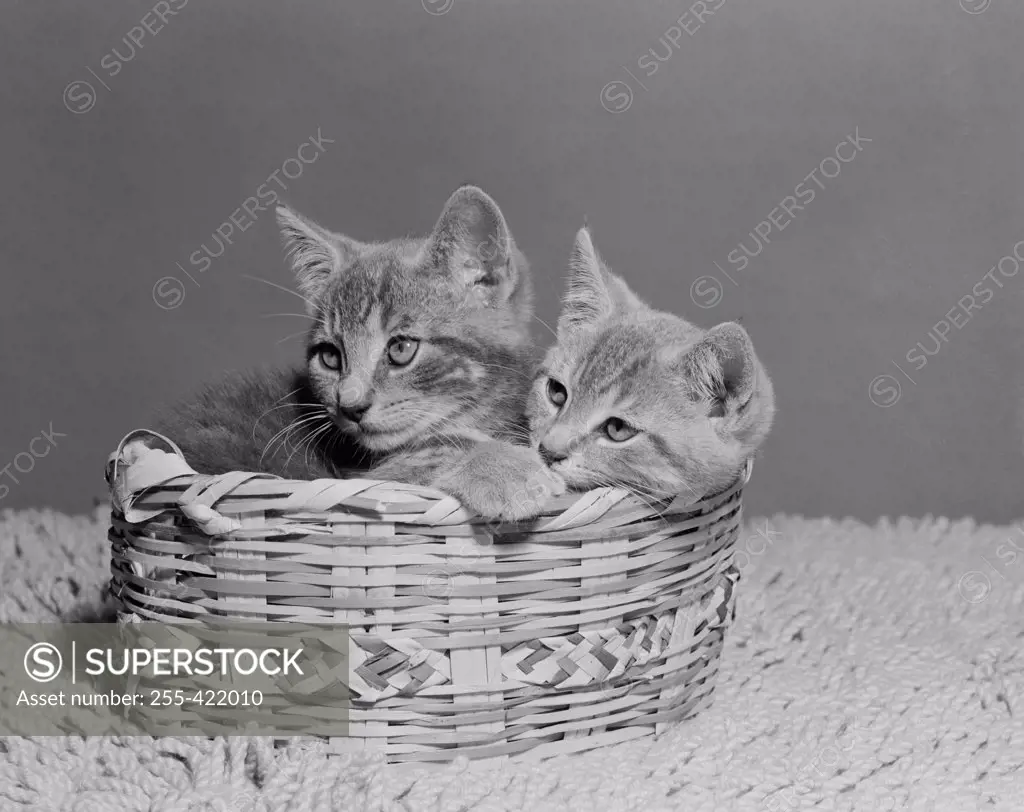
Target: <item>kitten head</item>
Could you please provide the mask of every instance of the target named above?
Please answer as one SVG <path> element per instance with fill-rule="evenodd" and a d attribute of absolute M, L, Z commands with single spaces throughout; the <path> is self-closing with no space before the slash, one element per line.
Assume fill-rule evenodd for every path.
<path fill-rule="evenodd" d="M 649 308 L 602 263 L 585 228 L 578 233 L 571 258 L 568 288 L 558 326 L 558 342 L 549 352 L 533 387 L 528 407 L 532 442 L 552 469 L 563 476 L 570 489 L 615 485 L 658 499 L 681 494 L 694 500 L 729 486 L 769 432 L 774 412 L 773 389 L 744 328 L 730 321 L 705 331 L 673 315 Z"/>
<path fill-rule="evenodd" d="M 532 315 L 532 293 L 527 266 L 496 203 L 479 188 L 464 185 L 451 196 L 430 236 L 367 244 L 326 230 L 287 208 L 278 208 L 278 220 L 301 295 L 306 299 L 313 322 L 306 347 L 311 390 L 340 429 L 371 451 L 387 452 L 430 437 L 452 439 L 495 430 L 494 420 L 505 421 L 512 400 L 521 405 L 522 380 L 531 351 L 529 325 Z"/>

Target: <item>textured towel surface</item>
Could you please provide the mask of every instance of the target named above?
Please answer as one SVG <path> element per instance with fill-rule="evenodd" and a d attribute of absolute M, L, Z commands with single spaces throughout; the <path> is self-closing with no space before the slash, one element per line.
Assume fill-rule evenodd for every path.
<path fill-rule="evenodd" d="M 726 810 L 949 810 L 953 812 L 1024 810 L 1024 530 L 936 520 L 906 520 L 869 527 L 857 522 L 780 518 L 750 523 L 739 545 L 738 562 L 743 569 L 738 618 L 730 633 L 713 709 L 660 737 L 542 763 L 513 762 L 491 767 L 462 763 L 431 770 L 387 766 L 375 757 L 328 758 L 303 742 L 276 751 L 267 739 L 0 738 L 0 809 L 90 812 L 160 810 L 187 812 L 355 812 L 363 810 Z M 80 619 L 96 613 L 107 572 L 104 523 L 42 512 L 0 514 L 0 620 Z"/>

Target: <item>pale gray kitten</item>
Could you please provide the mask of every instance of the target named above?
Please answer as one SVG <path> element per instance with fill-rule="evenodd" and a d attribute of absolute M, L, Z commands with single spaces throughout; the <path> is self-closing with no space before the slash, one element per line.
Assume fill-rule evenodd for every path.
<path fill-rule="evenodd" d="M 533 444 L 552 471 L 562 476 L 569 489 L 580 490 L 609 485 L 623 487 L 646 499 L 663 499 L 682 494 L 693 501 L 731 485 L 769 433 L 775 410 L 772 384 L 756 354 L 747 332 L 738 323 L 726 322 L 706 331 L 676 316 L 647 306 L 599 258 L 587 227 L 579 231 L 571 257 L 569 284 L 557 330 L 557 344 L 550 349 L 532 390 L 527 411 Z"/>

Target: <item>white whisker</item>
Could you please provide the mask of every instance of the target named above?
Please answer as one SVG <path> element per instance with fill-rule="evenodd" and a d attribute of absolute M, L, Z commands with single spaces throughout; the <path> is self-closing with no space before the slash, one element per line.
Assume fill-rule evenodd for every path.
<path fill-rule="evenodd" d="M 290 339 L 294 338 L 299 336 L 308 335 L 308 330 L 304 330 L 286 336 L 274 342 L 279 345 Z"/>
<path fill-rule="evenodd" d="M 541 324 L 557 339 L 558 337 L 557 332 L 549 325 L 542 319 L 539 316 L 535 315 L 532 317 Z"/>
<path fill-rule="evenodd" d="M 272 281 L 246 274 L 240 274 L 241 277 L 255 281 L 259 281 L 297 297 L 308 303 L 314 311 L 318 310 L 317 304 L 307 297 L 297 292 Z"/>
<path fill-rule="evenodd" d="M 314 322 L 315 323 L 319 323 L 319 319 L 308 314 L 292 313 L 272 313 L 268 314 L 261 314 L 260 318 L 283 317 L 295 317 L 304 318 Z"/>
<path fill-rule="evenodd" d="M 261 466 L 265 456 L 273 444 L 278 438 L 283 436 L 282 445 L 286 447 L 291 433 L 303 425 L 307 425 L 311 422 L 324 419 L 324 414 L 316 414 L 305 416 L 291 423 L 274 435 L 265 447 L 260 459 Z"/>

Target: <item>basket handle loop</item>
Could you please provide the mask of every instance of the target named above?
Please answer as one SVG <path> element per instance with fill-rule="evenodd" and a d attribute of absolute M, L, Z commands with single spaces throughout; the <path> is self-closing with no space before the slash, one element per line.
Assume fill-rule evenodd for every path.
<path fill-rule="evenodd" d="M 145 490 L 181 476 L 196 475 L 195 471 L 188 465 L 180 449 L 169 439 L 157 433 L 142 428 L 131 432 L 125 436 L 108 459 L 105 476 L 110 491 L 112 506 L 124 514 L 126 520 L 132 523 L 144 522 L 161 513 L 163 509 L 137 509 L 132 506 Z"/>

